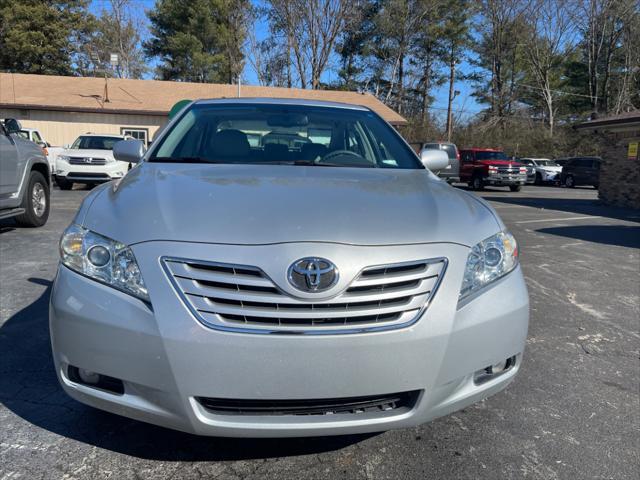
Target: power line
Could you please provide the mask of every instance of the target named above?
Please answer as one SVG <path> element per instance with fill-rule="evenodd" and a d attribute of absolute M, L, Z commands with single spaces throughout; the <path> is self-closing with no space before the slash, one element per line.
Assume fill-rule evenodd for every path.
<path fill-rule="evenodd" d="M 597 99 L 599 97 L 589 95 L 573 93 L 560 90 L 550 89 L 545 89 L 541 87 L 538 87 L 524 84 L 520 83 L 516 83 L 516 85 L 532 89 L 542 90 L 543 91 L 547 90 L 552 92 L 559 93 L 566 95 L 582 97 L 588 98 L 592 99 L 593 98 Z"/>

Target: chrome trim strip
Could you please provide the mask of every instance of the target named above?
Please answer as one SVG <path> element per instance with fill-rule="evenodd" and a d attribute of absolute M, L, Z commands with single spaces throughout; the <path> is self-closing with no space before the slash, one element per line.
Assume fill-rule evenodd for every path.
<path fill-rule="evenodd" d="M 318 329 L 285 330 L 277 329 L 223 326 L 206 321 L 191 304 L 184 293 L 175 280 L 167 262 L 192 263 L 216 266 L 245 268 L 259 271 L 266 278 L 270 280 L 279 291 L 280 289 L 260 267 L 237 264 L 231 264 L 202 260 L 163 256 L 159 258 L 161 267 L 182 302 L 198 322 L 209 329 L 230 333 L 269 335 L 341 335 L 380 332 L 395 330 L 409 327 L 415 324 L 424 314 L 434 298 L 445 275 L 448 265 L 447 257 L 441 257 L 390 264 L 377 265 L 365 267 L 355 276 L 354 281 L 366 270 L 394 266 L 409 265 L 424 262 L 431 264 L 443 263 L 438 279 L 430 293 L 428 298 L 415 316 L 405 323 L 336 329 L 324 329 L 313 327 Z M 281 293 L 288 295 L 285 291 Z"/>

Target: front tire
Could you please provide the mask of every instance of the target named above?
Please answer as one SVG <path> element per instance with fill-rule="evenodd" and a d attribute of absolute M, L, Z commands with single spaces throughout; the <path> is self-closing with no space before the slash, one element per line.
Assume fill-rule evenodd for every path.
<path fill-rule="evenodd" d="M 21 206 L 26 212 L 16 217 L 16 220 L 19 225 L 25 227 L 39 227 L 44 225 L 47 221 L 49 215 L 50 203 L 50 191 L 49 186 L 41 172 L 33 171 L 30 174 L 29 179 Z"/>
<path fill-rule="evenodd" d="M 511 192 L 519 192 L 521 189 L 521 185 L 510 185 L 509 188 Z"/>
<path fill-rule="evenodd" d="M 536 173 L 535 180 L 535 185 L 541 185 L 543 184 L 542 177 L 540 173 Z"/>
<path fill-rule="evenodd" d="M 472 178 L 470 185 L 471 189 L 474 190 L 478 191 L 483 190 L 484 186 L 484 182 L 481 176 L 477 175 Z"/>
<path fill-rule="evenodd" d="M 71 190 L 73 186 L 73 182 L 70 181 L 65 178 L 61 177 L 56 177 L 55 181 L 58 186 L 61 190 Z"/>
<path fill-rule="evenodd" d="M 574 179 L 572 175 L 567 175 L 565 178 L 564 183 L 565 187 L 569 188 L 573 188 L 575 187 L 575 183 Z"/>

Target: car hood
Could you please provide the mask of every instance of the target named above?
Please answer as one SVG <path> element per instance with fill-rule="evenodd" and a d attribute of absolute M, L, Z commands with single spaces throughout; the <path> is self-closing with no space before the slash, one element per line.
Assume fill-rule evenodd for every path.
<path fill-rule="evenodd" d="M 444 242 L 472 245 L 496 233 L 501 225 L 489 207 L 472 194 L 452 188 L 425 170 L 404 170 L 261 165 L 212 165 L 145 163 L 133 168 L 120 182 L 110 185 L 92 197 L 90 207 L 83 206 L 84 217 L 76 220 L 91 230 L 130 245 L 141 242 L 157 240 L 234 244 L 266 244 L 286 242 L 330 242 L 361 245 L 381 245 Z"/>
<path fill-rule="evenodd" d="M 560 172 L 562 169 L 562 167 L 560 166 L 541 166 L 537 168 L 548 172 Z"/>
<path fill-rule="evenodd" d="M 113 158 L 113 153 L 111 150 L 89 149 L 66 149 L 59 154 L 74 157 L 92 157 L 109 158 Z"/>

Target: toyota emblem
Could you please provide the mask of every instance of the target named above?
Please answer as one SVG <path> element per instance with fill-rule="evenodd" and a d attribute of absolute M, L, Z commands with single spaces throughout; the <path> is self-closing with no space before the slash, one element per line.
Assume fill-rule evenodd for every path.
<path fill-rule="evenodd" d="M 291 265 L 288 270 L 288 278 L 291 285 L 299 290 L 307 292 L 319 292 L 324 291 L 332 287 L 337 283 L 339 275 L 337 267 L 331 262 L 323 258 L 311 257 L 307 257 L 298 260 Z"/>

